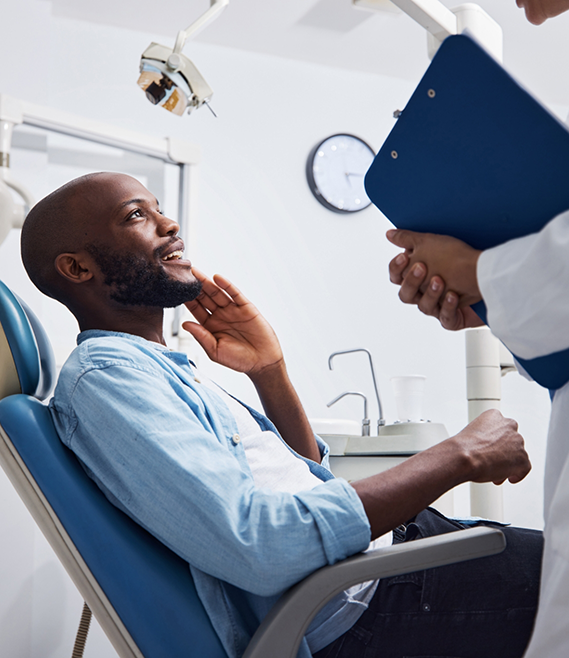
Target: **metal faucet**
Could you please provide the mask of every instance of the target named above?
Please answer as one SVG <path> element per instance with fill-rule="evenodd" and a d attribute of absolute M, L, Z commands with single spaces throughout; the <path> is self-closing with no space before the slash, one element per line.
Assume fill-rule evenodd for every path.
<path fill-rule="evenodd" d="M 352 391 L 348 391 L 341 394 L 327 404 L 327 407 L 330 407 L 344 397 L 348 395 L 354 395 L 362 397 L 364 401 L 364 417 L 362 421 L 362 436 L 370 436 L 370 421 L 368 415 L 367 398 L 363 393 L 359 392 Z"/>
<path fill-rule="evenodd" d="M 379 416 L 377 426 L 377 430 L 378 436 L 380 427 L 384 426 L 386 422 L 383 416 L 382 407 L 378 390 L 373 363 L 372 356 L 368 350 L 364 348 L 356 348 L 353 349 L 335 352 L 331 354 L 328 361 L 329 369 L 333 370 L 332 362 L 334 357 L 339 355 L 360 352 L 365 352 L 368 356 L 371 371 L 374 389 L 377 402 Z"/>

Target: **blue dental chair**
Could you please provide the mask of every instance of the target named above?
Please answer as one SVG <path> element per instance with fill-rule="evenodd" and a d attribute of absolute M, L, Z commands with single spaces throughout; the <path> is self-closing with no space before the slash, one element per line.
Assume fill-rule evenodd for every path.
<path fill-rule="evenodd" d="M 30 309 L 0 281 L 0 463 L 37 523 L 121 658 L 228 658 L 198 598 L 187 564 L 180 558 L 111 504 L 86 474 L 75 456 L 59 441 L 47 407 L 42 402 L 53 389 L 55 366 L 49 342 L 40 323 Z M 491 528 L 476 528 L 403 544 L 356 556 L 335 565 L 322 568 L 287 592 L 264 621 L 251 642 L 243 658 L 295 658 L 302 637 L 318 610 L 336 594 L 351 585 L 374 578 L 406 573 L 498 553 L 506 546 L 501 531 Z"/>

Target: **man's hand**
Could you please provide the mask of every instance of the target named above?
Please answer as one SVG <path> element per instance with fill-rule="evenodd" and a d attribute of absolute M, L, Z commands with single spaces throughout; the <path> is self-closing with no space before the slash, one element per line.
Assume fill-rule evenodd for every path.
<path fill-rule="evenodd" d="M 402 248 L 406 251 L 391 261 L 389 268 L 391 282 L 401 285 L 400 298 L 406 303 L 417 303 L 434 276 L 438 276 L 445 284 L 445 292 L 454 291 L 460 298 L 460 307 L 469 306 L 481 300 L 476 274 L 477 261 L 481 252 L 472 248 L 460 240 L 447 236 L 392 229 L 387 232 L 387 239 L 397 246 Z M 417 279 L 423 279 L 418 286 Z"/>
<path fill-rule="evenodd" d="M 202 284 L 202 291 L 196 299 L 185 305 L 198 322 L 183 322 L 183 328 L 194 336 L 212 361 L 254 377 L 270 366 L 283 366 L 283 355 L 277 338 L 272 328 L 255 307 L 230 281 L 219 275 L 214 275 L 213 280 L 194 268 L 192 272 Z"/>
<path fill-rule="evenodd" d="M 415 515 L 453 487 L 468 481 L 501 483 L 505 480 L 515 483 L 523 479 L 532 468 L 515 421 L 504 418 L 498 410 L 489 410 L 479 416 L 457 435 L 411 457 L 400 464 L 382 473 L 351 483 L 362 501 L 372 529 L 372 538 L 380 536 Z"/>
<path fill-rule="evenodd" d="M 198 322 L 183 322 L 183 328 L 193 335 L 212 360 L 249 376 L 257 391 L 266 414 L 271 419 L 288 445 L 301 455 L 317 462 L 321 460 L 320 451 L 303 408 L 287 373 L 281 348 L 275 333 L 253 304 L 231 282 L 219 275 L 214 275 L 213 281 L 197 270 L 193 269 L 193 273 L 202 284 L 202 292 L 195 300 L 185 305 Z"/>
<path fill-rule="evenodd" d="M 486 482 L 500 484 L 507 479 L 512 483 L 520 482 L 531 471 L 531 464 L 524 446 L 524 440 L 518 432 L 518 425 L 516 421 L 506 418 L 497 410 L 488 410 L 479 416 L 458 434 L 450 439 L 451 444 L 456 444 L 465 456 L 469 464 L 470 471 L 467 476 L 468 480 L 481 483 Z"/>

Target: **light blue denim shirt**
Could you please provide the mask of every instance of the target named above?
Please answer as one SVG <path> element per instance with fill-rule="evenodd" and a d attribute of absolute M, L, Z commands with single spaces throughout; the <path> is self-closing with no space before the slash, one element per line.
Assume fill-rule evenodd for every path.
<path fill-rule="evenodd" d="M 187 356 L 133 335 L 91 330 L 78 335 L 78 346 L 63 367 L 50 408 L 60 438 L 78 457 L 107 498 L 189 563 L 198 594 L 230 658 L 241 656 L 255 630 L 282 592 L 315 570 L 366 549 L 370 540 L 370 527 L 359 497 L 346 481 L 334 478 L 328 469 L 327 447 L 320 441 L 322 465 L 305 459 L 310 469 L 323 483 L 310 490 L 293 495 L 255 487 L 242 444 L 231 439 L 237 432 L 236 422 L 223 401 L 212 391 L 196 382 Z M 299 651 L 299 658 L 309 658 L 311 650 L 318 650 L 350 628 L 366 606 L 341 594 L 315 619 Z M 278 432 L 269 420 L 250 408 L 261 429 Z"/>

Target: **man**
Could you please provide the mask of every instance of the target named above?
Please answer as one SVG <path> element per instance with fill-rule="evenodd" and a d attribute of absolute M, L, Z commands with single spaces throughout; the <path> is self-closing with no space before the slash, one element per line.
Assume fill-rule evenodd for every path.
<path fill-rule="evenodd" d="M 484 298 L 488 313 L 488 322 L 494 334 L 520 358 L 530 359 L 569 349 L 569 297 L 567 290 L 569 283 L 569 211 L 551 220 L 540 232 L 482 252 L 450 237 L 391 230 L 387 239 L 405 250 L 390 262 L 390 279 L 400 286 L 400 297 L 403 302 L 417 304 L 422 312 L 437 317 L 445 329 L 454 330 L 483 324 L 469 306 Z M 539 609 L 533 636 L 525 658 L 566 658 L 569 654 L 569 632 L 566 625 L 569 608 L 569 526 L 567 522 L 569 511 L 569 383 L 553 393 L 546 461 L 544 496 L 545 542 Z M 536 25 L 569 9 L 569 0 L 517 0 L 517 5 L 525 9 L 528 20 Z"/>
<path fill-rule="evenodd" d="M 531 468 L 515 423 L 496 412 L 487 413 L 458 434 L 385 473 L 350 484 L 332 476 L 327 467 L 327 448 L 313 433 L 286 371 L 280 345 L 268 323 L 234 285 L 219 275 L 210 280 L 185 260 L 177 224 L 163 215 L 155 198 L 137 181 L 125 175 L 102 173 L 78 178 L 39 202 L 29 213 L 22 231 L 22 258 L 29 275 L 40 290 L 64 303 L 76 316 L 81 330 L 77 347 L 63 368 L 50 408 L 61 440 L 74 452 L 109 499 L 188 562 L 201 599 L 230 657 L 240 657 L 255 629 L 283 591 L 318 568 L 368 548 L 371 539 L 382 542 L 401 541 L 464 527 L 424 508 L 444 492 L 464 481 L 520 481 Z M 509 547 L 499 556 L 400 578 L 364 583 L 335 598 L 312 622 L 299 656 L 364 655 L 398 656 L 441 655 L 469 658 L 521 656 L 530 635 L 536 605 L 541 548 L 541 533 L 505 528 Z M 246 374 L 254 383 L 267 417 L 249 409 L 198 373 L 185 355 L 168 350 L 162 334 L 163 307 L 185 303 L 197 321 L 184 323 L 212 360 Z"/>

